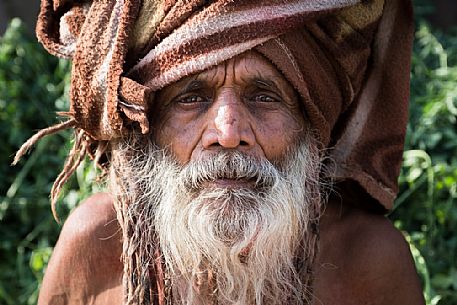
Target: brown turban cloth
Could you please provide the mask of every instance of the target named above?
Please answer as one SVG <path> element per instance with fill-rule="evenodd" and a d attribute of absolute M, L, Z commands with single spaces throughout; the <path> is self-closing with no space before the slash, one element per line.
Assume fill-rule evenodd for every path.
<path fill-rule="evenodd" d="M 271 61 L 284 75 L 299 93 L 312 126 L 330 159 L 328 175 L 342 185 L 351 185 L 350 189 L 359 189 L 365 204 L 390 209 L 398 189 L 397 180 L 400 167 L 407 119 L 409 83 L 409 71 L 412 37 L 412 13 L 410 0 L 245 0 L 189 1 L 157 0 L 42 0 L 37 29 L 38 38 L 50 53 L 73 60 L 69 113 L 64 113 L 70 120 L 42 131 L 29 140 L 18 153 L 19 158 L 39 137 L 71 126 L 77 130 L 76 143 L 62 173 L 57 180 L 52 195 L 55 200 L 57 191 L 87 153 L 97 160 L 109 140 L 121 136 L 127 125 L 137 125 L 144 134 L 149 132 L 148 109 L 154 101 L 154 92 L 186 76 L 211 67 L 248 50 L 255 49 Z"/>

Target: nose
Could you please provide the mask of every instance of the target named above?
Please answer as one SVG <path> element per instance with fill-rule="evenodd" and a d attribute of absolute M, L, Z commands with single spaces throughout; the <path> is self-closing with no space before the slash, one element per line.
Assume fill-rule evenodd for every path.
<path fill-rule="evenodd" d="M 205 148 L 209 148 L 213 146 L 220 146 L 224 148 L 228 148 L 233 149 L 241 147 L 247 148 L 254 145 L 255 141 L 255 136 L 253 132 L 248 112 L 245 105 L 235 97 L 231 96 L 225 96 L 215 101 L 213 105 L 209 120 L 210 120 L 208 127 L 203 136 L 203 145 Z"/>

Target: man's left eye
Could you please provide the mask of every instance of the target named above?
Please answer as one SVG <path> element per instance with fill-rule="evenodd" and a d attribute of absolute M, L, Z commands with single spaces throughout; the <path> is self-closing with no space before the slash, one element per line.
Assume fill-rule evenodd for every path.
<path fill-rule="evenodd" d="M 266 103 L 274 103 L 279 101 L 279 100 L 273 97 L 267 95 L 261 94 L 259 95 L 257 95 L 252 98 L 251 97 L 251 101 L 255 102 Z"/>

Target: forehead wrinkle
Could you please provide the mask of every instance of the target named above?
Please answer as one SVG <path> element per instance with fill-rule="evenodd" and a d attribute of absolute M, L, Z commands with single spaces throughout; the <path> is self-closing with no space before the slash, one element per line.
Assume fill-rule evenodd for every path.
<path fill-rule="evenodd" d="M 237 77 L 241 82 L 253 84 L 254 83 L 259 83 L 267 87 L 278 90 L 282 93 L 286 93 L 282 90 L 288 87 L 292 88 L 291 84 L 283 77 L 281 73 L 264 58 L 259 56 L 255 56 L 256 52 L 251 54 L 247 54 L 241 58 L 238 59 L 238 63 L 236 63 L 236 67 L 237 66 L 243 65 L 240 67 L 244 70 L 237 74 Z"/>
<path fill-rule="evenodd" d="M 223 62 L 215 66 L 214 66 L 195 75 L 195 79 L 203 83 L 207 86 L 216 87 L 222 86 L 225 82 L 226 78 L 227 64 L 227 62 Z M 222 75 L 222 77 L 219 76 Z"/>

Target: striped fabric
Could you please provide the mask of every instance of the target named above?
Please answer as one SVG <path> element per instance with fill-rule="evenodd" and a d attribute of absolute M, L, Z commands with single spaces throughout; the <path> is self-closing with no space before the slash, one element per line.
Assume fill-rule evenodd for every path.
<path fill-rule="evenodd" d="M 137 122 L 144 134 L 149 132 L 148 110 L 156 91 L 186 76 L 218 64 L 247 50 L 255 49 L 267 58 L 284 74 L 300 95 L 309 119 L 320 141 L 333 162 L 328 165 L 329 173 L 323 173 L 341 183 L 342 189 L 358 189 L 365 203 L 390 209 L 398 189 L 397 182 L 406 128 L 412 24 L 410 0 L 219 0 L 215 1 L 193 0 L 107 0 L 101 1 L 43 0 L 37 28 L 38 38 L 51 54 L 73 59 L 70 109 L 65 115 L 70 117 L 72 127 L 82 131 L 91 148 L 121 135 L 129 121 Z M 95 156 L 100 154 L 89 150 Z"/>

